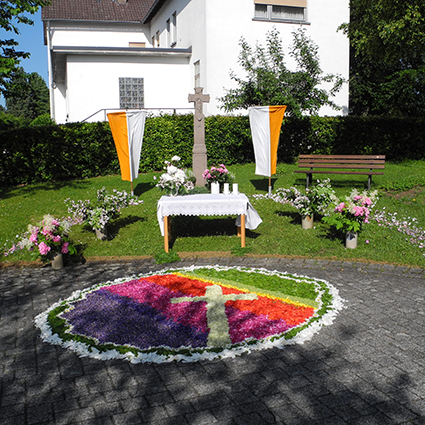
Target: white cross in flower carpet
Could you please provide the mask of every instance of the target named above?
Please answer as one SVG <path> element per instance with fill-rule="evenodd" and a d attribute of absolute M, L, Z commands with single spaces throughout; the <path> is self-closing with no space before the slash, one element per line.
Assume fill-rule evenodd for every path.
<path fill-rule="evenodd" d="M 207 345 L 209 347 L 222 347 L 231 344 L 229 333 L 229 326 L 227 317 L 225 311 L 225 303 L 230 300 L 253 300 L 257 299 L 257 295 L 252 293 L 244 294 L 231 294 L 223 295 L 222 288 L 218 285 L 207 286 L 204 296 L 186 297 L 174 298 L 169 301 L 173 303 L 205 301 L 207 310 L 206 316 L 207 318 L 207 325 L 210 330 Z"/>

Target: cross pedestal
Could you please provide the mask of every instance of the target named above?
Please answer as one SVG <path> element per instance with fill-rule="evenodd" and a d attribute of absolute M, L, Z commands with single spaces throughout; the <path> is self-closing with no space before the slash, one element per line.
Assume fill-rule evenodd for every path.
<path fill-rule="evenodd" d="M 195 94 L 189 94 L 188 102 L 194 102 L 195 106 L 194 123 L 194 135 L 193 158 L 193 169 L 196 179 L 196 186 L 203 186 L 204 184 L 203 173 L 207 167 L 207 152 L 205 142 L 205 124 L 203 110 L 203 102 L 209 103 L 211 97 L 202 93 L 203 89 L 204 88 L 198 87 L 195 90 Z"/>

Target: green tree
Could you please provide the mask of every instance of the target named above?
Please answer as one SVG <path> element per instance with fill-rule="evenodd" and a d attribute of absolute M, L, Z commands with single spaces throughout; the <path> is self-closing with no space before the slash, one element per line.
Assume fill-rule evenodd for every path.
<path fill-rule="evenodd" d="M 10 75 L 9 89 L 5 94 L 7 113 L 13 115 L 22 117 L 31 121 L 39 116 L 50 112 L 49 91 L 45 81 L 37 72 L 27 74 L 20 66 Z"/>
<path fill-rule="evenodd" d="M 238 88 L 226 90 L 226 94 L 219 99 L 223 104 L 222 109 L 229 111 L 240 109 L 245 109 L 252 106 L 271 105 L 287 105 L 287 111 L 290 116 L 300 117 L 306 112 L 316 116 L 321 106 L 327 105 L 339 109 L 331 99 L 340 89 L 344 81 L 341 76 L 329 74 L 323 76 L 318 57 L 318 47 L 305 35 L 305 30 L 301 29 L 293 32 L 293 43 L 289 54 L 295 61 L 298 68 L 294 71 L 289 70 L 285 63 L 285 55 L 279 33 L 275 28 L 267 33 L 266 47 L 257 44 L 254 50 L 243 37 L 240 42 L 241 50 L 239 57 L 239 63 L 245 72 L 246 79 L 238 77 L 232 70 L 230 74 L 232 80 L 236 81 Z M 329 92 L 325 89 L 320 87 L 323 82 L 334 84 Z"/>
<path fill-rule="evenodd" d="M 18 27 L 19 24 L 24 24 L 33 25 L 33 21 L 27 16 L 36 13 L 38 8 L 48 3 L 46 0 L 0 0 L 0 28 L 17 35 L 20 33 Z M 18 44 L 13 38 L 0 40 L 0 93 L 5 93 L 8 88 L 9 78 L 12 72 L 16 70 L 21 60 L 29 57 L 30 53 L 15 50 Z"/>
<path fill-rule="evenodd" d="M 351 52 L 350 93 L 350 111 L 357 115 L 423 116 L 425 112 L 425 2 L 421 0 L 376 0 L 372 2 L 364 0 L 351 0 L 351 13 L 350 22 L 340 26 L 350 38 Z"/>

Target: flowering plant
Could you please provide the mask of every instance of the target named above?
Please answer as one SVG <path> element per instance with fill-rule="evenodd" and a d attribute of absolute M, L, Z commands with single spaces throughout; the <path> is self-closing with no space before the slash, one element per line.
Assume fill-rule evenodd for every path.
<path fill-rule="evenodd" d="M 221 164 L 217 167 L 213 165 L 210 169 L 206 169 L 203 174 L 203 177 L 206 181 L 209 187 L 213 182 L 224 183 L 232 183 L 234 180 L 234 174 L 230 173 L 224 164 Z"/>
<path fill-rule="evenodd" d="M 167 171 L 162 174 L 157 184 L 155 181 L 154 185 L 164 191 L 168 195 L 182 195 L 187 193 L 194 188 L 195 177 L 193 173 L 188 170 L 184 170 L 178 167 L 178 163 L 181 158 L 177 156 L 173 156 L 170 161 L 165 161 L 166 167 L 163 168 Z M 156 177 L 153 178 L 156 180 Z"/>
<path fill-rule="evenodd" d="M 34 226 L 30 224 L 27 231 L 22 236 L 18 235 L 19 241 L 13 244 L 11 248 L 3 254 L 7 256 L 20 249 L 27 249 L 32 252 L 34 259 L 40 257 L 44 263 L 52 259 L 54 255 L 59 253 L 72 255 L 77 253 L 76 248 L 71 244 L 69 236 L 69 231 L 73 223 L 69 218 L 59 220 L 50 215 L 44 215 L 43 221 Z"/>
<path fill-rule="evenodd" d="M 369 218 L 371 211 L 375 205 L 377 200 L 377 191 L 370 192 L 364 191 L 360 193 L 355 189 L 342 201 L 337 199 L 335 205 L 334 211 L 322 218 L 322 220 L 326 223 L 344 232 L 360 232 L 363 224 L 369 222 Z"/>
<path fill-rule="evenodd" d="M 97 191 L 97 200 L 93 203 L 89 200 L 82 200 L 74 201 L 69 198 L 64 201 L 68 208 L 68 212 L 76 219 L 78 223 L 83 223 L 88 224 L 92 229 L 103 231 L 110 220 L 118 217 L 122 209 L 132 205 L 137 205 L 143 203 L 142 201 L 124 191 L 113 190 L 113 194 L 108 194 L 104 187 Z"/>
<path fill-rule="evenodd" d="M 336 197 L 330 184 L 330 180 L 328 179 L 321 182 L 317 179 L 317 184 L 306 189 L 305 194 L 301 193 L 295 186 L 288 189 L 283 188 L 277 189 L 276 194 L 272 195 L 272 199 L 276 202 L 284 204 L 289 204 L 299 210 L 302 216 L 310 216 L 316 213 L 324 213 L 329 205 L 333 202 Z"/>

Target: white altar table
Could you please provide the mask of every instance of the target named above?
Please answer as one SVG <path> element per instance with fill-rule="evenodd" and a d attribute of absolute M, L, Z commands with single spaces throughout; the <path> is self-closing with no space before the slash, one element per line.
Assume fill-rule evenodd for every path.
<path fill-rule="evenodd" d="M 158 202 L 157 209 L 157 216 L 162 236 L 164 236 L 164 250 L 169 253 L 169 216 L 176 215 L 199 216 L 205 215 L 209 216 L 238 215 L 236 224 L 240 229 L 241 243 L 241 247 L 245 247 L 245 228 L 252 230 L 258 227 L 262 220 L 250 203 L 248 197 L 244 194 L 233 195 L 217 194 L 194 194 L 196 195 L 170 196 L 162 196 Z"/>

